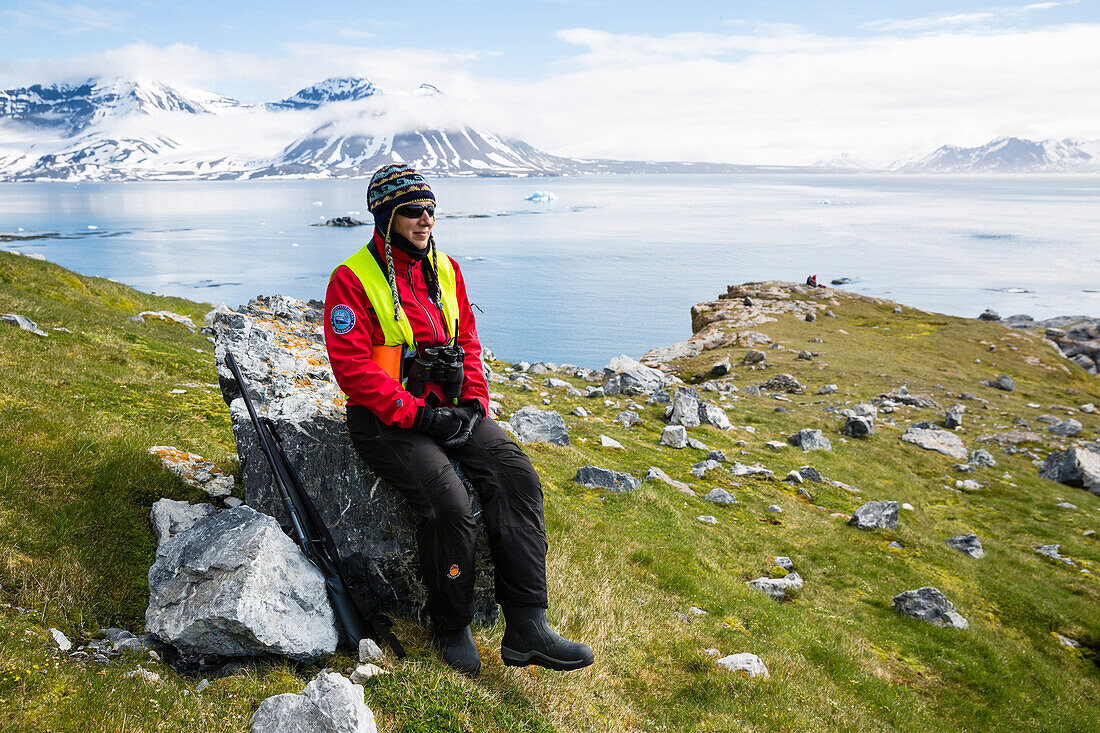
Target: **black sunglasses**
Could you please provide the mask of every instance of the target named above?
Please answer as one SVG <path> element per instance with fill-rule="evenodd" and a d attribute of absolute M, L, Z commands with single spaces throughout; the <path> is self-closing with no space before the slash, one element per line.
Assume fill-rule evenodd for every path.
<path fill-rule="evenodd" d="M 395 213 L 403 217 L 413 219 L 419 219 L 426 212 L 428 216 L 434 218 L 436 208 L 434 204 L 426 205 L 408 205 L 397 208 Z"/>

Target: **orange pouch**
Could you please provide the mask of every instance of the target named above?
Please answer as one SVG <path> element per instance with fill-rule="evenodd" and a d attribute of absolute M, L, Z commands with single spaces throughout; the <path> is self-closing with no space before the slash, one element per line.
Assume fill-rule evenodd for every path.
<path fill-rule="evenodd" d="M 400 377 L 402 350 L 402 346 L 398 345 L 393 346 L 381 345 L 374 345 L 371 353 L 371 357 L 385 372 L 396 380 L 400 381 Z"/>

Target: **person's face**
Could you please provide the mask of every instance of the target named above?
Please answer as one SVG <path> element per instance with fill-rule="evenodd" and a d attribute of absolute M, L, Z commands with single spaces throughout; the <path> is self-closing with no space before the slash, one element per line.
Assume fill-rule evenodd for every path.
<path fill-rule="evenodd" d="M 404 206 L 397 209 L 392 219 L 392 228 L 411 242 L 419 249 L 425 249 L 428 245 L 429 238 L 434 224 L 434 216 L 429 214 L 425 207 L 418 207 L 422 210 L 418 217 L 405 216 L 415 207 Z"/>

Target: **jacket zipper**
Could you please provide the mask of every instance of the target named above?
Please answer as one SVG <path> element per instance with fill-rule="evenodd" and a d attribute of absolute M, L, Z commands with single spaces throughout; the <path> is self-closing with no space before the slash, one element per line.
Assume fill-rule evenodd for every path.
<path fill-rule="evenodd" d="M 420 307 L 423 311 L 430 326 L 432 331 L 433 343 L 440 343 L 435 324 L 427 308 L 423 305 L 418 297 L 414 283 L 412 273 L 412 263 L 410 261 L 406 269 L 407 277 L 411 295 L 413 299 Z M 440 312 L 442 313 L 441 307 Z"/>

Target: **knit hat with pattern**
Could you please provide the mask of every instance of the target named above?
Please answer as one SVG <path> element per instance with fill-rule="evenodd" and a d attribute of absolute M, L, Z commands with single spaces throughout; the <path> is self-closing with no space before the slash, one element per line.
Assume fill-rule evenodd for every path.
<path fill-rule="evenodd" d="M 378 169 L 372 177 L 367 190 L 367 206 L 374 218 L 376 226 L 384 235 L 388 233 L 393 211 L 398 207 L 409 204 L 435 202 L 434 194 L 422 175 L 408 165 L 402 164 L 391 164 Z"/>

